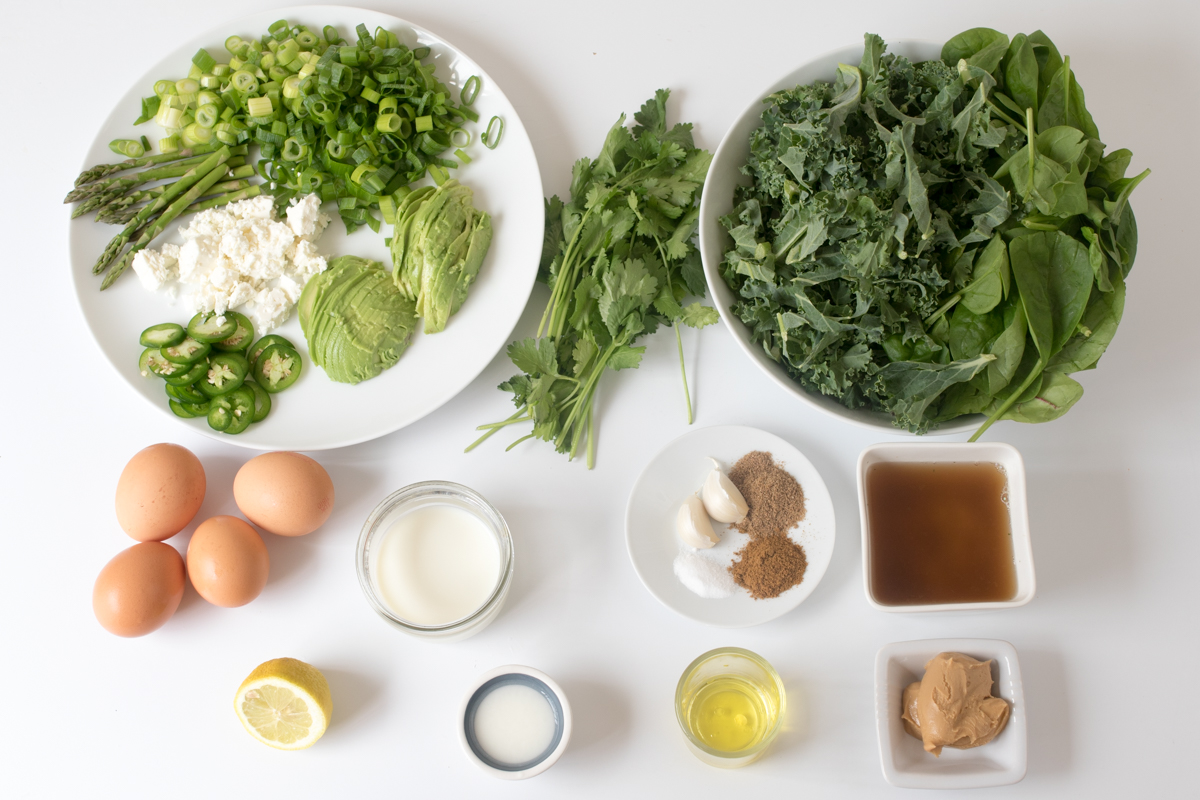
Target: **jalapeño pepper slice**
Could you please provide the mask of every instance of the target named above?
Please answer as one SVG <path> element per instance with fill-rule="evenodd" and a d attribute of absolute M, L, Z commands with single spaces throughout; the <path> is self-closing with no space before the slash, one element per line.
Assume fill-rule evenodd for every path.
<path fill-rule="evenodd" d="M 189 322 L 187 328 L 187 334 L 198 341 L 209 343 L 220 341 L 234 334 L 237 329 L 237 324 L 231 313 L 219 316 L 213 313 L 197 313 Z"/>
<path fill-rule="evenodd" d="M 247 350 L 253 341 L 255 332 L 252 322 L 243 314 L 236 312 L 227 312 L 225 316 L 235 322 L 236 326 L 235 332 L 223 339 L 214 343 L 213 347 L 217 350 L 222 351 L 240 352 Z"/>
<path fill-rule="evenodd" d="M 186 332 L 182 326 L 175 323 L 163 323 L 149 327 L 142 332 L 139 342 L 145 347 L 160 348 L 175 345 L 183 341 L 186 336 Z"/>
<path fill-rule="evenodd" d="M 298 378 L 302 370 L 302 361 L 297 351 L 290 347 L 280 344 L 272 344 L 263 351 L 255 364 L 254 378 L 268 393 L 277 393 L 291 386 Z"/>
<path fill-rule="evenodd" d="M 248 372 L 249 367 L 245 357 L 237 353 L 221 353 L 210 360 L 208 370 L 204 376 L 197 384 L 201 392 L 210 397 L 216 397 L 232 391 L 241 386 Z"/>

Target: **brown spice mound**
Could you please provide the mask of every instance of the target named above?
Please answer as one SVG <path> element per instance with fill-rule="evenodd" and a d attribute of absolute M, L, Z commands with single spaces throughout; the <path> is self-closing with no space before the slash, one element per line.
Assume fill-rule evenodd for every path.
<path fill-rule="evenodd" d="M 736 555 L 740 558 L 729 566 L 729 570 L 736 583 L 746 589 L 754 599 L 764 599 L 776 597 L 801 582 L 807 567 L 806 555 L 802 547 L 794 542 L 785 534 L 752 538 Z"/>
<path fill-rule="evenodd" d="M 801 582 L 807 568 L 806 554 L 801 546 L 792 541 L 787 532 L 806 517 L 805 500 L 802 489 L 794 477 L 775 462 L 771 453 L 755 451 L 744 455 L 730 470 L 729 477 L 742 494 L 749 508 L 746 518 L 734 527 L 750 536 L 750 541 L 734 555 L 739 559 L 730 565 L 729 570 L 736 583 L 747 590 L 754 599 L 764 599 L 776 597 Z"/>
<path fill-rule="evenodd" d="M 771 453 L 754 451 L 740 458 L 729 472 L 729 478 L 742 494 L 749 507 L 749 511 L 745 519 L 736 525 L 737 530 L 755 537 L 785 533 L 805 518 L 806 511 L 803 491 L 794 477 L 775 462 Z"/>

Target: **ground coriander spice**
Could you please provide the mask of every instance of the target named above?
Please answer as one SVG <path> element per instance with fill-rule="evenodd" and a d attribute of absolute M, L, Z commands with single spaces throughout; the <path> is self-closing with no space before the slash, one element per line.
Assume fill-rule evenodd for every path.
<path fill-rule="evenodd" d="M 735 555 L 737 559 L 728 568 L 736 583 L 747 590 L 754 599 L 763 599 L 776 597 L 801 582 L 808 565 L 804 549 L 791 539 L 787 532 L 805 518 L 805 500 L 802 488 L 792 475 L 775 462 L 773 455 L 764 451 L 754 451 L 740 458 L 729 472 L 729 478 L 741 492 L 749 507 L 746 518 L 734 527 L 751 538 Z"/>

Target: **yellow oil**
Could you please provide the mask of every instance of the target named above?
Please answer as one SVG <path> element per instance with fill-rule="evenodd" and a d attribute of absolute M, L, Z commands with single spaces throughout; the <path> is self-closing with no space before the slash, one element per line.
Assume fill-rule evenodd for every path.
<path fill-rule="evenodd" d="M 775 724 L 778 711 L 778 697 L 763 687 L 740 676 L 721 676 L 709 680 L 683 700 L 683 716 L 694 737 L 715 750 L 731 753 L 749 749 L 760 743 Z"/>

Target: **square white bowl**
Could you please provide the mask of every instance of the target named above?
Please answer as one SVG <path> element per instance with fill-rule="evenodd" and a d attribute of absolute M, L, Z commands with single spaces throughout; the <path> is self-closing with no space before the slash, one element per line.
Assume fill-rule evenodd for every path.
<path fill-rule="evenodd" d="M 889 612 L 914 612 L 997 609 L 1022 606 L 1034 598 L 1036 589 L 1027 502 L 1025 469 L 1021 455 L 1012 445 L 992 442 L 917 442 L 913 443 L 897 442 L 871 445 L 863 450 L 858 460 L 857 477 L 861 527 L 864 590 L 869 603 L 877 609 Z M 888 605 L 878 602 L 871 588 L 872 558 L 866 488 L 866 474 L 871 465 L 882 462 L 917 463 L 967 463 L 990 462 L 999 464 L 1005 471 L 1007 479 L 1007 496 L 1017 588 L 1012 599 L 1004 601 L 902 605 Z"/>
<path fill-rule="evenodd" d="M 1026 712 L 1021 674 L 1015 647 L 1006 641 L 991 639 L 931 639 L 887 644 L 877 653 L 875 668 L 875 700 L 877 729 L 882 769 L 887 782 L 894 786 L 908 788 L 966 789 L 1014 784 L 1024 779 L 1027 767 L 1027 735 Z M 942 652 L 957 652 L 982 660 L 992 660 L 993 694 L 1010 702 L 1010 716 L 1005 728 L 993 741 L 980 747 L 963 750 L 946 747 L 938 758 L 924 750 L 921 741 L 907 734 L 901 721 L 903 689 L 909 684 L 922 678 L 927 661 Z"/>

